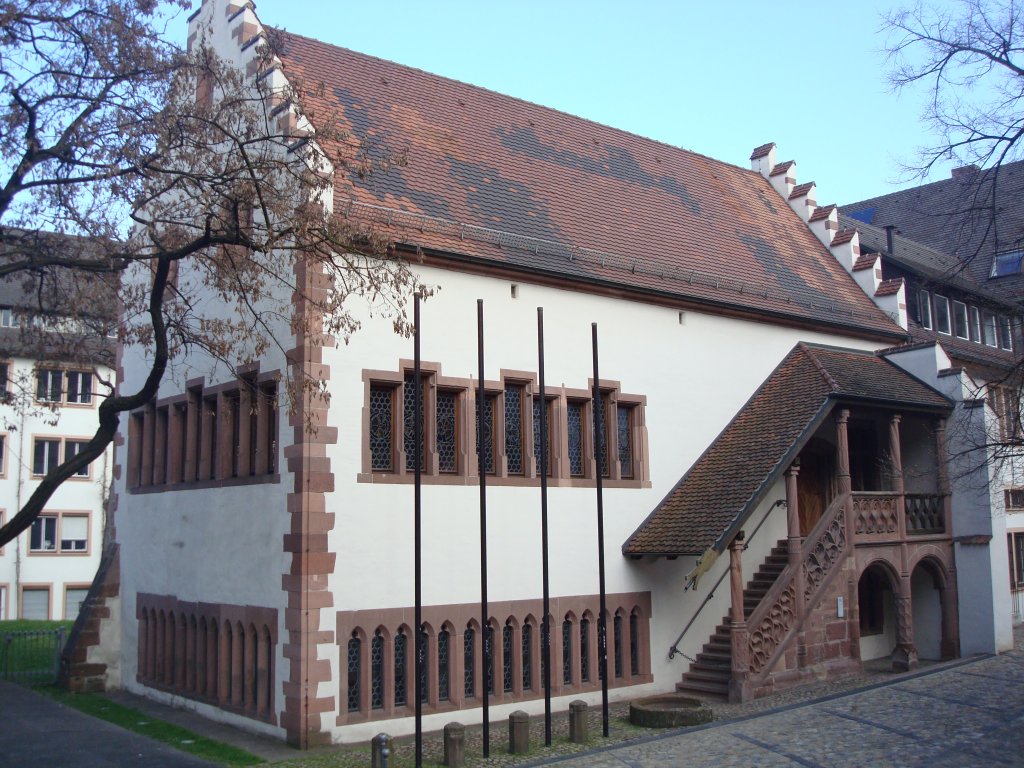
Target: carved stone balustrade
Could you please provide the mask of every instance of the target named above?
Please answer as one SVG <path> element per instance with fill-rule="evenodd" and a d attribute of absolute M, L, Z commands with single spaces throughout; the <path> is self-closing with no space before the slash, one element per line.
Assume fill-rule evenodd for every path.
<path fill-rule="evenodd" d="M 946 534 L 944 496 L 940 494 L 907 494 L 905 498 L 906 526 L 908 535 L 913 536 Z"/>
<path fill-rule="evenodd" d="M 855 524 L 855 534 L 858 539 L 889 541 L 899 539 L 899 497 L 892 493 L 859 492 L 853 494 L 853 504 Z"/>

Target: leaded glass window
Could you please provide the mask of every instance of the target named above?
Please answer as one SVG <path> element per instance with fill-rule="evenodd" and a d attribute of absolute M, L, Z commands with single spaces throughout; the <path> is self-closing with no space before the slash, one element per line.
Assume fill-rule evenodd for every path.
<path fill-rule="evenodd" d="M 582 618 L 580 624 L 580 660 L 581 682 L 590 682 L 590 677 L 589 673 L 590 667 L 590 620 L 586 618 Z"/>
<path fill-rule="evenodd" d="M 584 473 L 584 450 L 583 419 L 584 403 L 569 401 L 567 405 L 567 418 L 568 452 L 570 475 L 574 477 L 582 477 Z"/>
<path fill-rule="evenodd" d="M 633 478 L 632 412 L 633 408 L 619 404 L 616 411 L 617 427 L 618 456 L 622 478 Z"/>
<path fill-rule="evenodd" d="M 472 627 L 467 626 L 464 633 L 464 695 L 472 698 L 475 694 L 475 633 Z"/>
<path fill-rule="evenodd" d="M 567 616 L 563 621 L 562 628 L 563 684 L 570 685 L 572 681 L 571 636 L 572 630 L 572 625 L 570 620 Z"/>
<path fill-rule="evenodd" d="M 447 629 L 443 629 L 439 632 L 437 641 L 438 645 L 437 651 L 438 655 L 438 699 L 442 701 L 449 700 L 450 696 L 450 635 Z"/>
<path fill-rule="evenodd" d="M 605 393 L 600 393 L 600 399 L 592 410 L 594 422 L 592 426 L 595 431 L 595 436 L 598 442 L 599 471 L 603 477 L 610 477 L 610 471 L 608 456 L 608 447 L 609 433 L 607 417 L 610 404 Z M 600 424 L 598 414 L 601 414 Z"/>
<path fill-rule="evenodd" d="M 532 654 L 533 632 L 533 625 L 529 623 L 525 623 L 522 628 L 521 647 L 522 669 L 522 686 L 523 690 L 532 690 Z"/>
<path fill-rule="evenodd" d="M 547 622 L 542 621 L 540 625 L 540 655 L 539 662 L 541 686 L 545 680 L 546 666 L 545 642 L 547 639 L 548 645 L 548 654 L 550 654 L 550 640 L 547 636 Z"/>
<path fill-rule="evenodd" d="M 476 434 L 478 455 L 482 444 L 482 457 L 481 462 L 484 472 L 491 474 L 495 473 L 494 430 L 494 406 L 496 397 L 488 394 L 483 401 L 483 425 L 481 426 L 478 411 L 476 422 Z"/>
<path fill-rule="evenodd" d="M 456 392 L 439 390 L 437 394 L 436 411 L 436 436 L 438 459 L 438 465 L 440 472 L 458 472 L 457 407 L 457 400 L 458 396 Z"/>
<path fill-rule="evenodd" d="M 519 385 L 511 385 L 506 387 L 504 394 L 505 432 L 505 449 L 508 475 L 520 475 L 524 474 L 523 427 L 523 417 L 522 408 L 524 387 Z"/>
<path fill-rule="evenodd" d="M 534 454 L 539 473 L 541 458 L 541 415 L 542 403 L 547 402 L 548 406 L 544 413 L 546 421 L 545 428 L 547 437 L 545 458 L 547 475 L 551 476 L 551 442 L 552 426 L 550 402 L 537 395 L 532 399 Z"/>
<path fill-rule="evenodd" d="M 416 650 L 419 656 L 418 692 L 421 702 L 427 702 L 428 676 L 428 666 L 426 662 L 428 641 L 428 636 L 426 630 L 421 627 L 419 638 L 419 649 Z"/>
<path fill-rule="evenodd" d="M 414 376 L 410 374 L 405 376 L 404 399 L 404 448 L 406 456 L 405 462 L 407 470 L 414 471 L 416 467 L 415 432 L 415 403 L 416 391 L 413 380 Z M 421 422 L 420 429 L 421 467 L 423 466 L 422 459 L 422 451 L 425 432 L 423 423 L 426 403 L 425 391 L 421 398 Z M 421 372 L 421 384 L 425 390 L 426 378 Z"/>
<path fill-rule="evenodd" d="M 349 641 L 347 651 L 348 689 L 347 702 L 349 712 L 359 711 L 361 700 L 361 690 L 360 686 L 361 672 L 361 640 L 355 631 Z"/>
<path fill-rule="evenodd" d="M 393 454 L 393 389 L 389 387 L 371 386 L 370 395 L 369 445 L 371 454 L 371 469 L 377 471 L 394 471 Z"/>
<path fill-rule="evenodd" d="M 373 709 L 382 709 L 384 705 L 384 641 L 380 630 L 378 628 L 371 642 L 371 705 Z"/>
<path fill-rule="evenodd" d="M 614 657 L 614 677 L 619 678 L 623 677 L 622 636 L 622 615 L 616 614 L 613 619 Z"/>
<path fill-rule="evenodd" d="M 637 613 L 633 611 L 630 616 L 629 632 L 630 636 L 630 663 L 631 675 L 635 676 L 639 675 L 639 621 Z"/>
<path fill-rule="evenodd" d="M 511 692 L 513 689 L 513 668 L 512 659 L 514 631 L 511 623 L 507 622 L 503 629 L 502 645 L 503 655 L 503 692 Z"/>
<path fill-rule="evenodd" d="M 488 695 L 494 695 L 495 675 L 494 652 L 494 627 L 488 626 L 485 633 L 484 660 L 486 667 L 486 688 Z"/>
<path fill-rule="evenodd" d="M 405 705 L 407 700 L 406 689 L 406 662 L 407 658 L 406 637 L 404 630 L 400 629 L 396 635 L 394 641 L 394 702 L 395 706 L 401 706 Z"/>

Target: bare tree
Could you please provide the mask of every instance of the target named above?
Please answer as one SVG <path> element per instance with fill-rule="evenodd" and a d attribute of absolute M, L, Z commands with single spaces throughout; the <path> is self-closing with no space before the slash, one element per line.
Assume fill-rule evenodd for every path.
<path fill-rule="evenodd" d="M 121 413 L 147 404 L 178 355 L 197 348 L 229 366 L 244 364 L 312 327 L 344 340 L 359 327 L 345 300 L 363 296 L 407 333 L 406 298 L 421 287 L 381 234 L 330 213 L 335 174 L 376 173 L 398 159 L 382 150 L 369 151 L 350 138 L 334 115 L 318 114 L 315 127 L 297 115 L 304 91 L 298 83 L 272 89 L 271 80 L 238 71 L 198 44 L 186 54 L 160 36 L 167 18 L 188 5 L 186 0 L 165 4 L 140 0 L 13 0 L 0 6 L 0 278 L 20 280 L 40 298 L 35 310 L 69 319 L 74 348 L 108 329 L 116 305 L 118 342 L 145 348 L 150 367 L 144 383 L 134 392 L 115 391 L 111 382 L 99 403 L 99 428 L 83 450 L 47 474 L 21 509 L 0 530 L 0 546 L 28 528 L 61 483 L 98 457 L 113 440 Z M 326 276 L 327 291 L 308 291 L 294 278 L 297 261 Z M 286 382 L 290 400 L 324 395 L 323 381 L 307 379 Z M 53 323 L 27 325 L 23 331 L 42 345 Z M 275 62 L 271 40 L 260 47 L 261 69 Z M 296 314 L 296 291 L 306 311 Z"/>

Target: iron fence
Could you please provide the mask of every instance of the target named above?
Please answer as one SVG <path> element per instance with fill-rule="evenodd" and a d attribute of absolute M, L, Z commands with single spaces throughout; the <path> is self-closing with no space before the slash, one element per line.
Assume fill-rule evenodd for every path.
<path fill-rule="evenodd" d="M 67 630 L 64 626 L 53 629 L 29 630 L 0 632 L 0 679 L 22 684 L 35 684 L 56 682 L 60 667 L 61 653 L 65 643 Z"/>

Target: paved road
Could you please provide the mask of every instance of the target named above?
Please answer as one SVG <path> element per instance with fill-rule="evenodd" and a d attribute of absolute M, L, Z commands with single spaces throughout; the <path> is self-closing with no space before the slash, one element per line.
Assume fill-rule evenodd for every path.
<path fill-rule="evenodd" d="M 984 766 L 1024 766 L 1024 652 L 1019 650 L 988 658 L 851 694 L 678 735 L 667 736 L 546 763 L 583 768 L 661 768 L 674 765 L 689 768 L 787 767 L 822 768 L 886 766 L 942 768 Z"/>
<path fill-rule="evenodd" d="M 175 749 L 78 712 L 42 695 L 10 683 L 0 682 L 0 765 L 21 768 L 60 768 L 64 766 L 79 768 L 109 768 L 123 766 L 144 766 L 148 768 L 205 768 L 214 764 L 193 757 Z"/>

